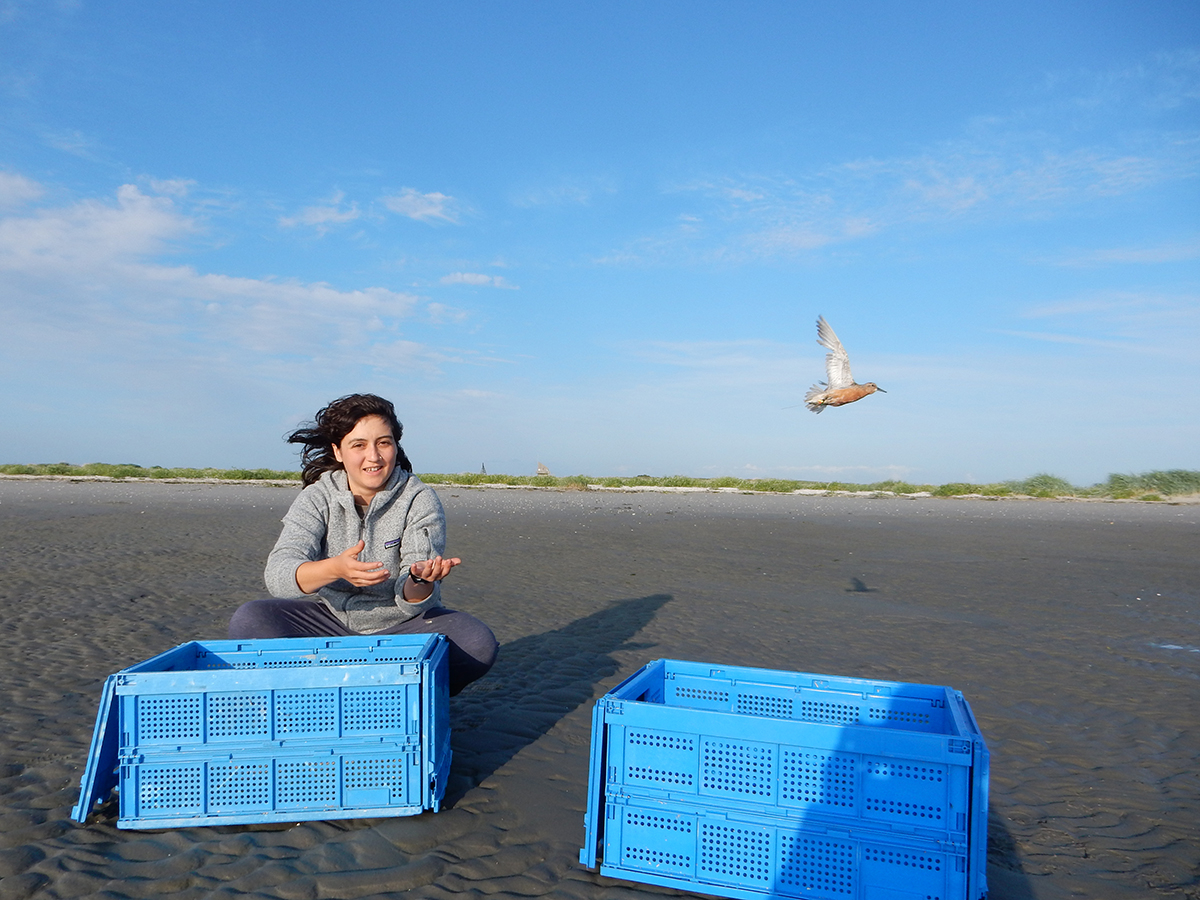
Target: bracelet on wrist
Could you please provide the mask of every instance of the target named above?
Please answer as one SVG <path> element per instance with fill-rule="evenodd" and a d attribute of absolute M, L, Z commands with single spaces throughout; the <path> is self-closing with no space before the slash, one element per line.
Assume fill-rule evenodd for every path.
<path fill-rule="evenodd" d="M 415 584 L 432 584 L 434 581 L 422 578 L 414 574 L 410 568 L 409 576 Z"/>

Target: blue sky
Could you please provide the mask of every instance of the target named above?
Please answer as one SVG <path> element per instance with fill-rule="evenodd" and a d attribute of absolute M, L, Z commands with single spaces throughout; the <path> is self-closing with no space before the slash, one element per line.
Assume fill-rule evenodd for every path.
<path fill-rule="evenodd" d="M 1050 472 L 1086 485 L 1115 472 L 1200 467 L 1200 14 L 1195 2 L 603 3 L 0 2 L 0 461 L 296 468 L 296 454 L 280 438 L 337 395 L 369 389 L 394 400 L 406 429 L 404 444 L 418 471 L 532 473 L 540 460 L 556 474 L 740 476 L 855 481 L 995 481 Z M 825 374 L 814 321 L 823 313 L 848 347 L 855 376 L 889 391 L 817 416 L 802 408 L 803 392 Z"/>

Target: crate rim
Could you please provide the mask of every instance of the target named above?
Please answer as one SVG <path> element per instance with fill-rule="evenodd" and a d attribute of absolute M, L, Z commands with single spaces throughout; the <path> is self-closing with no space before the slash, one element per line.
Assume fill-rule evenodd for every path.
<path fill-rule="evenodd" d="M 861 691 L 864 697 L 892 697 L 891 689 L 898 687 L 936 694 L 945 692 L 959 699 L 965 699 L 962 692 L 950 686 L 919 682 L 906 682 L 768 668 L 737 665 L 720 665 L 698 661 L 664 657 L 647 662 L 607 691 L 602 699 L 615 699 L 627 702 L 651 702 L 617 697 L 618 692 L 655 669 L 662 668 L 664 679 L 677 674 L 685 674 L 727 678 L 733 684 L 763 684 L 779 687 L 779 682 L 751 676 L 785 676 L 789 679 L 809 679 L 812 683 L 805 685 L 786 685 L 804 689 L 837 690 L 837 685 L 856 686 L 870 686 L 872 690 Z M 708 673 L 694 672 L 681 672 L 680 666 L 708 669 Z"/>

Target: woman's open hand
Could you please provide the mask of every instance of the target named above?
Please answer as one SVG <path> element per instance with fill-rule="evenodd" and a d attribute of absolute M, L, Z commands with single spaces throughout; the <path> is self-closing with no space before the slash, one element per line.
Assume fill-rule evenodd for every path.
<path fill-rule="evenodd" d="M 453 568 L 462 563 L 460 558 L 444 558 L 438 556 L 432 559 L 412 563 L 410 567 L 410 574 L 428 583 L 418 583 L 409 578 L 405 579 L 401 593 L 404 599 L 409 602 L 418 603 L 423 601 L 431 595 L 435 585 L 431 582 L 437 582 L 445 578 Z"/>
<path fill-rule="evenodd" d="M 439 581 L 446 577 L 454 567 L 462 563 L 461 558 L 443 558 L 439 556 L 432 559 L 413 563 L 410 568 L 411 573 L 417 577 L 429 581 Z"/>
<path fill-rule="evenodd" d="M 359 540 L 356 544 L 340 554 L 323 560 L 303 562 L 297 569 L 295 576 L 297 584 L 305 594 L 310 594 L 322 587 L 340 579 L 347 581 L 358 588 L 382 583 L 390 577 L 390 573 L 381 562 L 363 562 L 358 560 L 358 555 L 365 547 L 364 540 Z"/>
<path fill-rule="evenodd" d="M 356 544 L 337 556 L 332 558 L 335 562 L 339 577 L 358 587 L 363 587 L 381 583 L 391 576 L 381 561 L 365 562 L 358 560 L 358 554 L 362 552 L 365 547 L 365 543 L 361 538 Z"/>

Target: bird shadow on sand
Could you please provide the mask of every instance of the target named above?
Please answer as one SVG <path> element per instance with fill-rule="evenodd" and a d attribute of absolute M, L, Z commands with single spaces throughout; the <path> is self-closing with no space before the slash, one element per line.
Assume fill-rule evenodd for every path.
<path fill-rule="evenodd" d="M 850 579 L 851 583 L 851 587 L 843 589 L 848 593 L 870 593 L 879 592 L 878 588 L 869 587 L 860 579 L 855 577 Z"/>
<path fill-rule="evenodd" d="M 630 639 L 652 621 L 660 608 L 673 598 L 669 595 L 653 595 L 620 601 L 558 629 L 517 639 L 501 646 L 497 662 L 488 675 L 451 700 L 451 723 L 452 771 L 443 805 L 449 808 L 468 791 L 515 756 L 518 752 L 550 731 L 559 720 L 593 698 L 597 683 L 620 670 L 613 652 L 646 649 L 656 645 L 630 643 Z"/>

